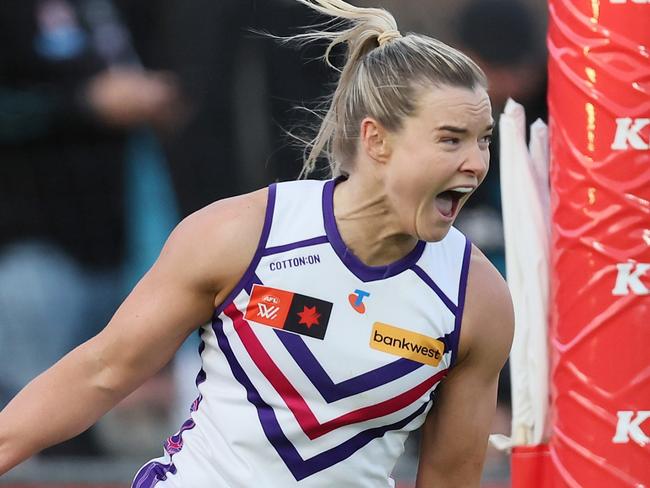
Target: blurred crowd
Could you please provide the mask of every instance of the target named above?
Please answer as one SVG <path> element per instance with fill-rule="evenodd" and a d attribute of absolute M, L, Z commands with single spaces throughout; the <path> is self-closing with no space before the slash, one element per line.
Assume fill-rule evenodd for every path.
<path fill-rule="evenodd" d="M 0 4 L 0 372 L 0 408 L 32 378 L 103 327 L 126 294 L 153 261 L 172 227 L 183 217 L 213 201 L 282 180 L 297 178 L 304 150 L 294 141 L 315 126 L 314 111 L 331 88 L 334 74 L 316 59 L 323 53 L 316 47 L 294 50 L 258 33 L 263 30 L 279 36 L 295 33 L 299 27 L 322 21 L 294 0 L 4 0 Z M 525 106 L 529 121 L 546 117 L 546 70 L 544 42 L 546 4 L 541 0 L 474 0 L 426 2 L 422 0 L 352 0 L 356 5 L 385 7 L 395 15 L 402 31 L 430 34 L 469 53 L 488 74 L 495 121 L 510 96 Z M 128 399 L 100 425 L 69 442 L 46 451 L 43 456 L 111 456 L 126 445 L 120 430 L 132 433 L 144 424 L 151 427 L 155 448 L 141 455 L 141 460 L 158 455 L 158 445 L 186 416 L 195 391 L 192 380 L 198 371 L 198 338 L 192 337 L 171 365 Z M 488 178 L 461 214 L 458 225 L 504 271 L 500 204 L 497 130 Z M 506 370 L 501 391 L 498 430 L 508 432 L 507 406 L 509 401 Z M 140 442 L 132 450 L 144 450 Z"/>

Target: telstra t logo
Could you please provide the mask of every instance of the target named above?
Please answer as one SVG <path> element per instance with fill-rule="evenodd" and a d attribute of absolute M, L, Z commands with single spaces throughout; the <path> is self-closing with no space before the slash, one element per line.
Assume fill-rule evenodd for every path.
<path fill-rule="evenodd" d="M 366 309 L 364 302 L 363 304 L 363 299 L 370 296 L 370 293 L 362 290 L 356 289 L 353 293 L 348 296 L 349 302 L 355 311 L 362 314 L 365 313 Z"/>

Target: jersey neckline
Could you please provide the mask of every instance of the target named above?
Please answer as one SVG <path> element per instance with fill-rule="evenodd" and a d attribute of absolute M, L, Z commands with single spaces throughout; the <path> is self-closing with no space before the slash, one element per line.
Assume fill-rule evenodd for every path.
<path fill-rule="evenodd" d="M 419 240 L 413 250 L 401 259 L 383 266 L 369 266 L 362 262 L 346 245 L 339 232 L 334 215 L 333 200 L 334 190 L 337 183 L 343 180 L 343 176 L 326 182 L 323 188 L 322 204 L 325 232 L 332 247 L 345 266 L 361 281 L 366 282 L 389 278 L 406 270 L 419 261 L 427 242 Z"/>

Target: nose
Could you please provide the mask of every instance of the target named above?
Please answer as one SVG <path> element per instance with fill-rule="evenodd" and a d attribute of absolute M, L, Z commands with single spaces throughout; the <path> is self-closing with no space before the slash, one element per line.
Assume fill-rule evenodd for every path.
<path fill-rule="evenodd" d="M 480 182 L 483 180 L 489 168 L 489 148 L 486 148 L 477 143 L 477 144 L 471 146 L 466 153 L 462 164 L 460 168 L 461 172 L 474 177 Z"/>

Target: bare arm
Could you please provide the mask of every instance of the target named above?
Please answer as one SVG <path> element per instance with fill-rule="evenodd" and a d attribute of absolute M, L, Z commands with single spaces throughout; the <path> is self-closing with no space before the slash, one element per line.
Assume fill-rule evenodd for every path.
<path fill-rule="evenodd" d="M 440 391 L 423 427 L 420 460 L 416 488 L 458 488 L 479 487 L 489 431 L 495 413 L 498 376 L 510 350 L 514 321 L 511 300 L 506 284 L 499 274 L 479 251 L 474 249 L 472 254 L 460 343 L 459 358 L 457 363 L 440 387 Z"/>
<path fill-rule="evenodd" d="M 255 251 L 263 223 L 267 192 L 263 190 L 252 194 L 218 202 L 185 219 L 171 235 L 156 263 L 135 288 L 102 332 L 70 353 L 24 388 L 0 414 L 0 475 L 42 449 L 80 433 L 167 363 L 188 335 L 194 330 L 210 320 L 214 307 L 224 299 L 244 272 Z"/>

